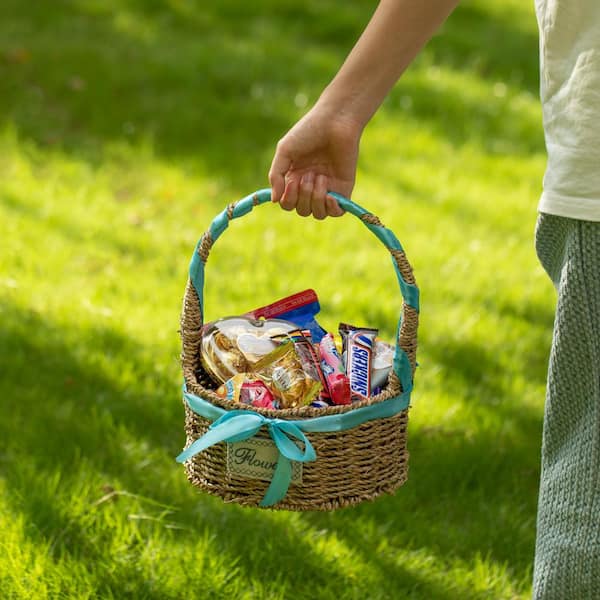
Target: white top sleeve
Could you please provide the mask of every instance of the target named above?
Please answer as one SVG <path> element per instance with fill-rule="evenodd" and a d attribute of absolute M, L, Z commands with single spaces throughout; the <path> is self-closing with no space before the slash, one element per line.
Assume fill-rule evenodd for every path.
<path fill-rule="evenodd" d="M 586 220 L 600 221 L 600 0 L 536 0 L 536 9 L 540 34 L 541 96 L 548 161 L 539 208 L 541 212 Z"/>

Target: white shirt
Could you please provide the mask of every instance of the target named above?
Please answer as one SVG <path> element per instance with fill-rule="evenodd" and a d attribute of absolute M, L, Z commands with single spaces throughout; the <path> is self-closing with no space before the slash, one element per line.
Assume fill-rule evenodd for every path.
<path fill-rule="evenodd" d="M 541 212 L 585 220 L 600 221 L 600 0 L 534 0 L 540 33 L 541 95 L 545 136 L 548 160 L 539 207 Z"/>

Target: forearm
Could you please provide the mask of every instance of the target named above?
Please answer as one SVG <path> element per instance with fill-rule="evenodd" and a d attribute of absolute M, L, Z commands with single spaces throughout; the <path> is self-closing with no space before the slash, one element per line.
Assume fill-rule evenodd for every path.
<path fill-rule="evenodd" d="M 319 103 L 338 115 L 346 118 L 362 130 L 381 104 L 390 90 L 421 49 L 457 5 L 460 0 L 381 0 L 368 25 L 337 74 L 321 95 Z"/>

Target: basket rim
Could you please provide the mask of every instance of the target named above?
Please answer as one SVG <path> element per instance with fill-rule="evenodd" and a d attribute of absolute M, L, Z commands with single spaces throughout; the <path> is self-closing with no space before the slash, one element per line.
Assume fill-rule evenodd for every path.
<path fill-rule="evenodd" d="M 317 451 L 317 461 L 302 462 L 306 475 L 311 472 L 308 480 L 294 483 L 289 481 L 285 494 L 275 503 L 263 503 L 272 485 L 272 481 L 249 478 L 229 473 L 226 465 L 227 461 L 221 442 L 210 446 L 203 451 L 190 457 L 183 463 L 189 482 L 200 490 L 220 497 L 223 501 L 237 504 L 241 506 L 264 509 L 300 511 L 329 511 L 375 499 L 383 494 L 392 493 L 407 481 L 409 454 L 406 446 L 409 406 L 388 417 L 366 421 L 354 427 L 337 431 L 307 431 L 306 435 Z M 360 449 L 362 457 L 367 452 L 367 463 L 361 459 L 363 476 L 357 477 L 358 473 L 346 473 L 344 469 L 332 467 L 341 453 L 326 453 L 321 445 L 335 447 L 341 444 L 348 449 Z M 210 430 L 211 420 L 194 411 L 184 400 L 187 446 Z M 361 438 L 365 439 L 365 428 L 376 435 L 378 442 L 375 447 L 361 447 Z M 263 430 L 262 437 L 268 439 L 269 433 Z M 382 468 L 371 469 L 376 464 Z M 364 468 L 371 468 L 367 474 Z"/>

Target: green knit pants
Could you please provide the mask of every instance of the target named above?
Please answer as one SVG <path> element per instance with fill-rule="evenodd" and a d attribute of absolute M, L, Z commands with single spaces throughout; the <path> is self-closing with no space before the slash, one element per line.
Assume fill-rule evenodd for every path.
<path fill-rule="evenodd" d="M 543 214 L 539 218 L 536 231 L 536 249 L 541 262 L 557 288 L 558 298 L 548 376 L 542 451 L 542 468 L 538 509 L 533 598 L 547 600 L 587 600 L 600 599 L 600 222 L 589 222 Z"/>

